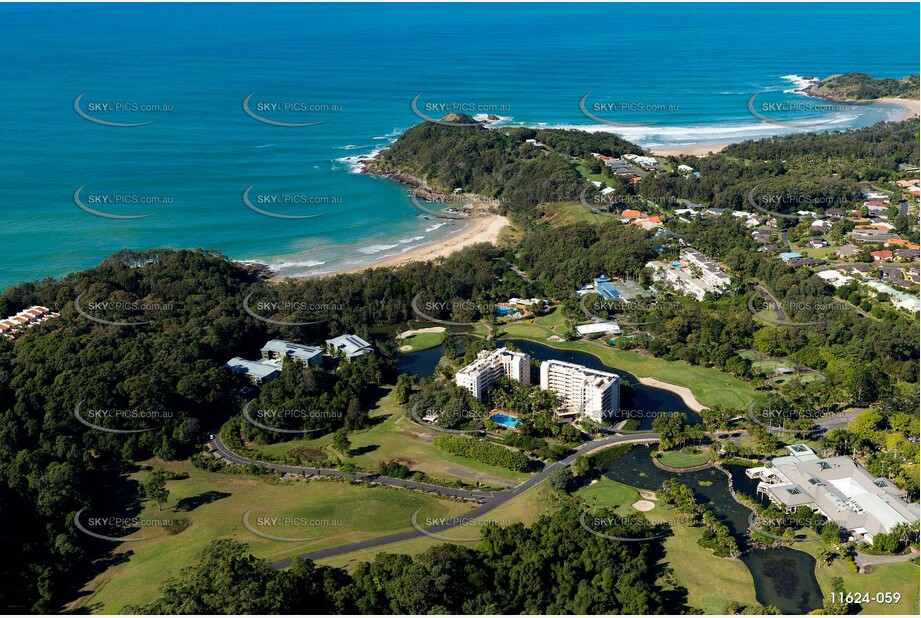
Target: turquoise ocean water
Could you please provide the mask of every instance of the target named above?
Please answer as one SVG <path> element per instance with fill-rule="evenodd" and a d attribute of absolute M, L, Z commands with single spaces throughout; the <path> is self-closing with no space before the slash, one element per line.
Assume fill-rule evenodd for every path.
<path fill-rule="evenodd" d="M 0 239 L 0 287 L 92 266 L 119 248 L 200 247 L 220 250 L 233 259 L 264 261 L 286 275 L 354 267 L 443 237 L 462 224 L 419 218 L 404 189 L 388 181 L 356 174 L 353 157 L 374 152 L 419 121 L 409 102 L 420 93 L 418 108 L 440 117 L 439 103 L 472 105 L 500 116 L 499 124 L 607 128 L 647 146 L 724 142 L 797 130 L 758 121 L 746 109 L 747 100 L 758 92 L 762 102 L 803 102 L 802 78 L 851 71 L 898 77 L 919 71 L 919 6 L 910 4 L 636 5 L 619 3 L 548 5 L 96 5 L 0 5 L 0 85 L 5 112 L 0 117 L 0 186 L 4 187 Z M 822 129 L 860 126 L 899 116 L 898 107 L 875 105 L 818 113 Z M 657 124 L 614 128 L 587 118 L 578 107 L 584 95 L 588 104 L 624 104 L 618 111 L 602 106 L 596 115 L 621 122 Z M 250 204 L 278 215 L 321 214 L 310 219 L 282 219 L 260 215 L 245 206 L 241 194 L 250 186 Z M 73 197 L 80 187 L 80 204 L 104 214 L 153 215 L 142 219 L 105 219 L 80 210 Z M 322 124 L 289 128 L 260 122 L 244 113 L 242 102 L 251 93 L 249 111 L 273 122 Z M 98 120 L 120 123 L 156 122 L 134 127 L 105 126 L 80 117 L 73 102 L 83 93 L 77 109 Z M 158 111 L 105 109 L 116 106 L 160 106 Z M 149 198 L 160 199 L 156 204 L 132 203 Z"/>

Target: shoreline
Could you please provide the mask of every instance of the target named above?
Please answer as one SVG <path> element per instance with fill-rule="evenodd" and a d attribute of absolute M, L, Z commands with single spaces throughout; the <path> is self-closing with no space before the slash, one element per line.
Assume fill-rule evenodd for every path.
<path fill-rule="evenodd" d="M 699 402 L 693 393 L 690 388 L 661 381 L 655 378 L 645 377 L 638 377 L 637 379 L 641 384 L 670 392 L 679 396 L 687 407 L 698 413 L 707 408 Z"/>
<path fill-rule="evenodd" d="M 445 237 L 395 255 L 388 256 L 361 266 L 314 274 L 290 275 L 273 275 L 269 281 L 279 282 L 289 279 L 298 279 L 333 276 L 343 274 L 353 274 L 375 268 L 389 268 L 403 266 L 412 262 L 423 262 L 443 258 L 472 245 L 482 243 L 495 244 L 502 229 L 509 225 L 508 218 L 499 215 L 489 214 L 472 218 L 463 229 Z"/>
<path fill-rule="evenodd" d="M 692 144 L 668 146 L 660 148 L 652 148 L 648 149 L 653 155 L 666 157 L 671 156 L 689 155 L 703 157 L 712 154 L 716 154 L 735 142 L 721 142 L 719 143 L 697 144 Z"/>
<path fill-rule="evenodd" d="M 921 100 L 911 99 L 902 99 L 891 97 L 885 97 L 871 101 L 871 103 L 879 103 L 897 105 L 905 110 L 905 114 L 896 120 L 894 121 L 900 121 L 916 117 L 921 117 Z"/>

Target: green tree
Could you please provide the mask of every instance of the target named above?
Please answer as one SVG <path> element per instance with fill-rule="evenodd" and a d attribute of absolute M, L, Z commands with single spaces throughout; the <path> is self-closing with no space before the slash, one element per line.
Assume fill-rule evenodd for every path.
<path fill-rule="evenodd" d="M 156 501 L 158 511 L 162 510 L 161 505 L 167 501 L 170 493 L 166 486 L 166 476 L 163 470 L 154 467 L 150 472 L 145 479 L 142 485 L 143 492 L 146 498 Z"/>
<path fill-rule="evenodd" d="M 351 446 L 351 442 L 348 436 L 348 431 L 343 428 L 338 430 L 333 434 L 332 443 L 332 448 L 345 456 L 348 456 Z"/>

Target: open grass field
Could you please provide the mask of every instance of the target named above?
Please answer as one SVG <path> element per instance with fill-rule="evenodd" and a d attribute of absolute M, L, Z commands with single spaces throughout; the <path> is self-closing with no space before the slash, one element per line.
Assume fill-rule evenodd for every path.
<path fill-rule="evenodd" d="M 537 321 L 529 324 L 513 324 L 501 327 L 500 332 L 507 338 L 529 339 L 559 349 L 575 350 L 593 354 L 611 367 L 629 372 L 639 377 L 653 377 L 662 381 L 690 388 L 701 403 L 707 406 L 719 404 L 737 409 L 746 409 L 759 396 L 752 385 L 716 369 L 694 366 L 682 361 L 670 361 L 629 351 L 619 350 L 608 345 L 601 340 L 587 341 L 548 342 L 547 338 L 555 333 Z"/>
<path fill-rule="evenodd" d="M 321 560 L 320 563 L 352 570 L 360 563 L 372 561 L 378 553 L 390 553 L 416 555 L 435 545 L 447 542 L 452 542 L 470 547 L 476 547 L 481 541 L 471 539 L 478 535 L 477 526 L 486 523 L 496 523 L 503 526 L 518 522 L 529 525 L 536 521 L 541 514 L 550 513 L 556 508 L 552 491 L 542 484 L 516 497 L 484 516 L 475 520 L 476 524 L 460 526 L 438 534 L 445 539 L 421 536 L 412 540 L 391 544 L 381 548 L 365 550 Z M 452 541 L 448 539 L 462 539 Z"/>
<path fill-rule="evenodd" d="M 435 478 L 451 481 L 458 480 L 478 482 L 491 487 L 512 486 L 527 479 L 529 475 L 478 462 L 450 454 L 437 448 L 433 443 L 439 432 L 422 426 L 412 420 L 403 407 L 396 403 L 392 391 L 388 391 L 369 414 L 377 423 L 369 429 L 350 433 L 351 453 L 347 460 L 366 468 L 376 468 L 380 461 L 397 459 L 414 470 L 421 471 Z M 254 447 L 257 452 L 281 458 L 288 450 L 297 447 L 306 447 L 322 450 L 332 461 L 341 456 L 331 448 L 332 435 L 326 435 L 315 439 L 300 439 L 268 445 L 258 445 Z"/>
<path fill-rule="evenodd" d="M 711 460 L 712 457 L 710 453 L 706 452 L 687 453 L 683 451 L 668 451 L 663 452 L 659 460 L 664 465 L 676 468 L 691 467 L 703 464 Z"/>
<path fill-rule="evenodd" d="M 877 593 L 898 592 L 902 595 L 899 604 L 880 604 L 873 602 L 862 605 L 860 613 L 871 615 L 893 614 L 902 615 L 919 615 L 919 567 L 909 562 L 873 565 L 870 573 L 854 573 L 843 560 L 837 559 L 831 565 L 822 566 L 817 559 L 815 574 L 823 593 L 827 597 L 833 589 L 831 580 L 835 577 L 842 577 L 846 591 L 853 593 L 868 593 L 873 598 Z M 818 542 L 794 543 L 794 549 L 804 551 L 816 557 L 819 549 L 825 544 Z"/>
<path fill-rule="evenodd" d="M 580 203 L 581 202 L 560 202 L 544 204 L 539 207 L 545 215 L 544 221 L 560 226 L 583 222 L 592 224 L 597 222 L 595 216 Z"/>
<path fill-rule="evenodd" d="M 688 605 L 703 609 L 706 614 L 723 614 L 729 601 L 738 601 L 747 605 L 756 605 L 754 582 L 750 572 L 743 562 L 713 556 L 712 551 L 696 544 L 703 534 L 703 528 L 691 528 L 681 525 L 671 525 L 673 534 L 664 540 L 667 564 L 673 569 L 678 583 L 688 589 Z M 602 477 L 597 482 L 579 489 L 575 494 L 585 499 L 588 505 L 615 507 L 620 515 L 637 514 L 631 505 L 642 497 L 635 488 Z M 674 521 L 677 515 L 674 509 L 662 505 L 656 500 L 654 509 L 644 514 L 651 521 Z"/>
<path fill-rule="evenodd" d="M 95 613 L 118 613 L 125 605 L 145 603 L 155 598 L 161 585 L 182 568 L 196 562 L 198 553 L 214 539 L 229 537 L 247 543 L 255 556 L 271 560 L 410 529 L 412 513 L 421 508 L 420 517 L 448 517 L 461 515 L 473 508 L 469 503 L 439 499 L 422 493 L 329 481 L 270 483 L 260 478 L 245 475 L 207 472 L 194 467 L 188 461 L 174 462 L 150 461 L 155 466 L 186 474 L 189 478 L 167 482 L 170 497 L 160 513 L 154 503 L 145 503 L 139 518 L 186 520 L 188 526 L 173 536 L 147 529 L 136 532 L 133 537 L 153 537 L 143 541 L 122 543 L 112 551 L 120 559 L 85 586 L 84 594 L 68 608 L 73 611 L 89 611 Z M 252 507 L 249 523 L 258 530 L 273 536 L 306 540 L 293 542 L 272 540 L 255 535 L 244 526 L 242 517 Z M 283 525 L 279 522 L 259 524 L 259 518 L 300 518 L 300 525 Z M 140 472 L 133 477 L 143 478 L 146 473 Z"/>

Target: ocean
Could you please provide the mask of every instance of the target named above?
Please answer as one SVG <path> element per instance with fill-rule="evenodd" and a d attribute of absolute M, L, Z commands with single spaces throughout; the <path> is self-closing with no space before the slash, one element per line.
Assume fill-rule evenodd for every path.
<path fill-rule="evenodd" d="M 807 116 L 823 124 L 804 129 L 758 121 L 746 106 L 755 93 L 762 103 L 818 103 L 796 92 L 808 77 L 855 71 L 896 78 L 919 71 L 919 6 L 906 4 L 591 4 L 191 5 L 0 5 L 0 85 L 6 112 L 0 116 L 0 183 L 4 192 L 0 236 L 0 287 L 89 267 L 121 248 L 196 247 L 218 250 L 233 259 L 264 262 L 283 275 L 319 273 L 359 266 L 456 233 L 463 223 L 421 218 L 402 186 L 356 172 L 355 157 L 374 153 L 421 119 L 410 107 L 415 96 L 420 114 L 438 118 L 450 109 L 498 117 L 497 125 L 575 127 L 613 131 L 649 147 L 716 143 L 802 130 L 856 127 L 896 117 L 902 110 L 890 105 L 850 107 Z M 802 117 L 798 110 L 775 117 L 788 120 Z"/>

